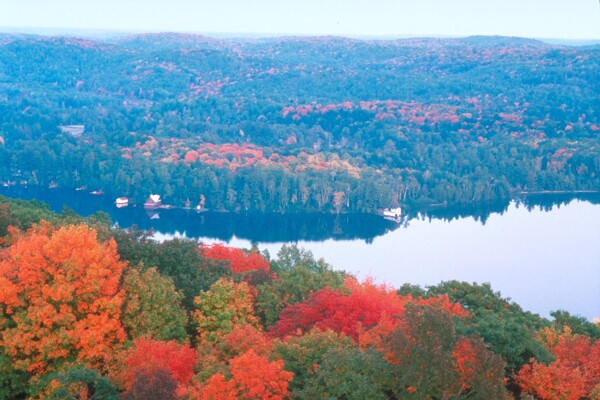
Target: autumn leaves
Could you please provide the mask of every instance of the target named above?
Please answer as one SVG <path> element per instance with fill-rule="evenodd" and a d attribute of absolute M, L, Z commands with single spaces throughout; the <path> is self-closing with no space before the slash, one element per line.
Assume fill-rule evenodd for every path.
<path fill-rule="evenodd" d="M 119 260 L 114 240 L 99 244 L 95 231 L 84 225 L 55 228 L 46 223 L 31 229 L 28 233 L 14 232 L 9 239 L 11 245 L 0 252 L 0 302 L 3 316 L 1 344 L 7 354 L 12 358 L 15 368 L 39 375 L 56 368 L 66 361 L 78 361 L 102 370 L 115 348 L 127 339 L 120 320 L 123 297 L 120 286 L 121 275 L 126 265 Z"/>
<path fill-rule="evenodd" d="M 522 392 L 543 400 L 593 398 L 600 393 L 600 342 L 564 327 L 553 326 L 522 311 L 483 286 L 449 282 L 425 291 L 407 286 L 400 291 L 368 281 L 360 282 L 293 246 L 284 246 L 275 260 L 269 261 L 256 251 L 245 251 L 220 245 L 200 246 L 190 241 L 154 242 L 138 232 L 125 232 L 97 224 L 94 229 L 84 223 L 56 226 L 43 222 L 24 232 L 11 228 L 0 249 L 0 398 L 149 399 L 313 399 L 317 398 L 422 399 L 503 399 Z M 548 352 L 533 352 L 532 341 Z M 519 336 L 527 348 L 514 341 Z M 596 328 L 585 326 L 594 336 Z"/>

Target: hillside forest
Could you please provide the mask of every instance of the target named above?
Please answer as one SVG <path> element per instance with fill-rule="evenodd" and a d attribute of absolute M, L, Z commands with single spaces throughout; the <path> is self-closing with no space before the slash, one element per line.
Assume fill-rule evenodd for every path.
<path fill-rule="evenodd" d="M 398 205 L 465 204 L 508 198 L 519 192 L 600 190 L 600 120 L 600 48 L 596 46 L 563 46 L 526 39 L 498 37 L 474 37 L 455 39 L 362 40 L 332 37 L 288 37 L 265 39 L 218 39 L 186 34 L 150 34 L 98 39 L 0 34 L 0 184 L 97 189 L 114 197 L 125 196 L 140 204 L 152 193 L 161 195 L 164 203 L 182 207 L 188 201 L 216 211 L 301 212 L 371 212 Z"/>

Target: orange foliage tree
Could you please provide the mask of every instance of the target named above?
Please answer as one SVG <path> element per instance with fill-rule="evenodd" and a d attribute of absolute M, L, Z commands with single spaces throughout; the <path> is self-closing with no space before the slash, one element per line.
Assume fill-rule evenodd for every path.
<path fill-rule="evenodd" d="M 258 355 L 251 350 L 230 360 L 229 370 L 232 379 L 227 379 L 225 375 L 218 373 L 208 379 L 204 385 L 198 385 L 191 390 L 192 398 L 204 400 L 226 400 L 230 399 L 263 400 L 281 400 L 289 397 L 289 385 L 294 373 L 283 370 L 284 362 L 280 360 L 276 361 L 269 361 L 267 357 Z"/>
<path fill-rule="evenodd" d="M 263 256 L 254 250 L 247 252 L 242 250 L 242 249 L 230 247 L 215 243 L 216 244 L 202 246 L 203 255 L 208 258 L 220 260 L 229 262 L 233 273 L 239 273 L 256 270 L 269 271 L 269 263 L 265 260 Z"/>
<path fill-rule="evenodd" d="M 551 351 L 557 359 L 549 365 L 544 364 L 532 359 L 530 364 L 524 366 L 517 376 L 517 381 L 524 392 L 534 395 L 538 398 L 544 400 L 556 399 L 575 400 L 583 398 L 591 398 L 596 399 L 600 398 L 600 339 L 593 344 L 587 336 L 573 334 L 567 327 L 564 333 L 557 335 L 549 330 L 545 332 L 547 341 Z"/>
<path fill-rule="evenodd" d="M 244 325 L 237 325 L 233 327 L 232 331 L 222 336 L 217 337 L 215 341 L 202 343 L 198 348 L 198 361 L 195 368 L 200 371 L 196 377 L 203 381 L 217 373 L 226 373 L 229 361 L 251 350 L 256 354 L 260 356 L 269 356 L 273 347 L 273 344 L 269 337 L 256 327 L 248 324 Z"/>
<path fill-rule="evenodd" d="M 80 361 L 91 367 L 102 369 L 116 347 L 126 339 L 120 320 L 120 312 L 123 299 L 118 286 L 125 263 L 119 261 L 114 240 L 98 243 L 96 232 L 85 225 L 64 226 L 58 230 L 45 223 L 31 229 L 27 233 L 13 232 L 9 239 L 11 246 L 0 251 L 0 311 L 1 315 L 0 346 L 4 347 L 7 355 L 12 358 L 15 368 L 38 374 L 54 369 L 66 361 Z"/>

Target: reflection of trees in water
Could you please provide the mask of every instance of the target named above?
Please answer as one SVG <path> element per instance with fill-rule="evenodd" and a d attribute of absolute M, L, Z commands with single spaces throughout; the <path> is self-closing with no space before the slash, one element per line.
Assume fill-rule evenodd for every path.
<path fill-rule="evenodd" d="M 420 217 L 421 219 L 430 221 L 436 219 L 440 219 L 444 221 L 451 221 L 471 217 L 477 221 L 485 224 L 491 214 L 496 213 L 501 215 L 506 212 L 510 203 L 510 199 L 498 201 L 476 204 L 471 204 L 458 206 L 438 208 L 432 208 L 419 210 L 415 210 L 417 214 L 414 218 L 409 216 L 410 219 Z"/>
<path fill-rule="evenodd" d="M 30 188 L 11 188 L 7 190 L 0 190 L 0 194 L 28 199 L 38 199 L 48 203 L 53 210 L 60 212 L 65 204 L 84 217 L 102 211 L 109 214 L 114 222 L 125 228 L 136 224 L 140 229 L 153 229 L 160 233 L 173 235 L 182 233 L 191 238 L 210 238 L 228 241 L 235 237 L 261 243 L 336 240 L 363 240 L 367 243 L 372 243 L 374 239 L 396 229 L 408 227 L 412 219 L 430 220 L 439 219 L 446 221 L 471 217 L 485 225 L 491 214 L 496 213 L 501 215 L 506 212 L 512 200 L 507 199 L 502 201 L 454 207 L 437 207 L 417 209 L 408 209 L 399 221 L 389 221 L 377 215 L 363 214 L 242 214 L 206 212 L 198 213 L 193 210 L 173 209 L 160 210 L 160 219 L 151 218 L 159 213 L 154 209 L 150 215 L 142 206 L 117 209 L 111 199 L 101 196 L 93 196 L 86 193 L 59 189 L 49 190 Z M 577 199 L 587 201 L 593 204 L 600 204 L 600 193 L 588 193 L 568 194 L 555 194 L 522 195 L 515 198 L 517 208 L 522 206 L 530 211 L 536 208 L 549 212 L 553 207 L 566 205 Z"/>
<path fill-rule="evenodd" d="M 569 193 L 549 194 L 545 194 L 533 194 L 516 198 L 517 205 L 522 205 L 529 211 L 531 211 L 537 207 L 544 211 L 549 211 L 556 206 L 560 207 L 568 204 L 575 200 L 586 201 L 592 204 L 600 204 L 600 193 L 579 193 L 575 194 Z"/>
<path fill-rule="evenodd" d="M 543 211 L 547 212 L 551 211 L 554 207 L 559 207 L 567 205 L 575 200 L 586 201 L 592 204 L 600 204 L 600 193 L 541 193 L 537 194 L 520 195 L 512 199 L 506 199 L 493 202 L 460 206 L 439 208 L 433 208 L 421 210 L 415 210 L 409 213 L 409 219 L 415 218 L 419 218 L 426 220 L 440 219 L 446 221 L 471 217 L 485 225 L 491 214 L 498 214 L 503 215 L 508 209 L 513 200 L 517 207 L 524 207 L 530 212 L 538 208 Z"/>

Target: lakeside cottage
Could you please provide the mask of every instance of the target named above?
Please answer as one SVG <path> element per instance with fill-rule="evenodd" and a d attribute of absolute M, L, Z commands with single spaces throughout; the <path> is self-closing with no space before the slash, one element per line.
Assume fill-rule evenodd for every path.
<path fill-rule="evenodd" d="M 144 208 L 159 208 L 162 204 L 160 197 L 160 195 L 151 194 L 148 198 L 144 204 Z"/>

